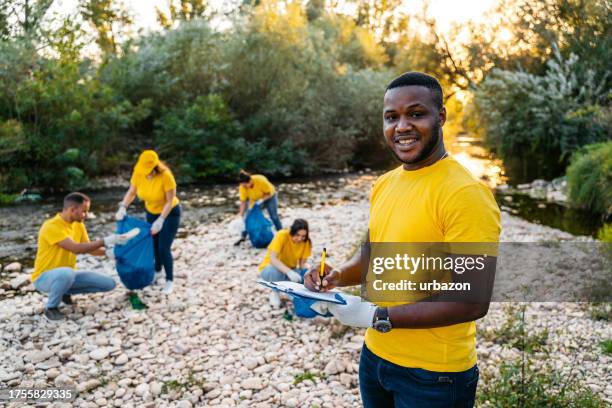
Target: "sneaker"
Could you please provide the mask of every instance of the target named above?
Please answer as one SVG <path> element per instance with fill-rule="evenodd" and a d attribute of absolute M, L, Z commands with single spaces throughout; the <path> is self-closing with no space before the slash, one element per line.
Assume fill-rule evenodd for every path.
<path fill-rule="evenodd" d="M 47 320 L 53 322 L 60 321 L 65 319 L 65 314 L 61 312 L 60 312 L 58 308 L 45 308 L 44 315 Z"/>
<path fill-rule="evenodd" d="M 67 305 L 73 305 L 77 303 L 71 298 L 71 295 L 63 295 L 62 298 L 62 302 Z"/>
<path fill-rule="evenodd" d="M 168 295 L 172 293 L 173 289 L 173 281 L 169 280 L 171 281 L 166 281 L 164 289 L 162 291 L 163 294 Z"/>
<path fill-rule="evenodd" d="M 274 308 L 279 308 L 281 305 L 281 299 L 278 292 L 276 291 L 272 291 L 269 296 L 269 304 Z"/>

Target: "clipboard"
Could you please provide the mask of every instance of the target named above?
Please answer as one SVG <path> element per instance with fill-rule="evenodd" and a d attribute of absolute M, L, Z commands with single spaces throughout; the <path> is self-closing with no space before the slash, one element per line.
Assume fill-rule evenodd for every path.
<path fill-rule="evenodd" d="M 309 290 L 302 284 L 290 281 L 283 281 L 271 282 L 260 279 L 257 281 L 264 286 L 288 294 L 292 296 L 310 300 L 327 302 L 344 305 L 347 304 L 346 300 L 341 296 L 341 292 L 335 289 L 333 289 L 327 292 L 314 292 Z"/>

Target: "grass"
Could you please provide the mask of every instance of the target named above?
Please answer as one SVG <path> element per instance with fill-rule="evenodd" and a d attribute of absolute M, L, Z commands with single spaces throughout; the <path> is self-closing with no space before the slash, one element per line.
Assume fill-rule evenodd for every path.
<path fill-rule="evenodd" d="M 161 393 L 166 394 L 170 393 L 174 391 L 188 390 L 194 386 L 201 388 L 205 385 L 205 377 L 197 378 L 192 370 L 184 381 L 180 381 L 175 379 L 164 382 Z"/>
<path fill-rule="evenodd" d="M 486 407 L 513 407 L 530 408 L 553 407 L 568 407 L 597 408 L 605 406 L 604 401 L 588 388 L 579 384 L 571 372 L 567 375 L 561 375 L 556 372 L 553 367 L 534 368 L 533 363 L 529 360 L 502 364 L 499 377 L 479 387 L 478 399 L 479 405 Z"/>
<path fill-rule="evenodd" d="M 612 339 L 608 339 L 601 342 L 600 341 L 600 346 L 604 354 L 612 354 Z"/>
<path fill-rule="evenodd" d="M 569 373 L 565 374 L 560 373 L 548 363 L 537 366 L 532 356 L 534 351 L 542 352 L 546 355 L 550 354 L 547 341 L 549 331 L 531 332 L 526 331 L 525 315 L 526 305 L 511 305 L 505 309 L 507 317 L 505 323 L 498 329 L 488 333 L 487 337 L 501 345 L 516 348 L 521 351 L 521 358 L 514 361 L 502 363 L 499 375 L 486 381 L 480 387 L 477 395 L 478 405 L 485 407 L 514 407 L 529 408 L 552 407 L 569 407 L 596 408 L 604 406 L 604 401 L 589 388 L 581 384 L 573 370 L 580 365 L 572 363 Z M 612 339 L 601 343 L 605 353 L 612 347 Z"/>
<path fill-rule="evenodd" d="M 309 371 L 305 371 L 304 373 L 295 375 L 294 378 L 293 385 L 296 385 L 306 380 L 310 380 L 314 382 L 316 378 L 320 378 L 323 379 L 324 375 L 320 374 L 312 373 Z"/>
<path fill-rule="evenodd" d="M 610 321 L 612 318 L 612 304 L 608 302 L 593 302 L 588 304 L 589 314 L 591 319 L 599 321 Z"/>

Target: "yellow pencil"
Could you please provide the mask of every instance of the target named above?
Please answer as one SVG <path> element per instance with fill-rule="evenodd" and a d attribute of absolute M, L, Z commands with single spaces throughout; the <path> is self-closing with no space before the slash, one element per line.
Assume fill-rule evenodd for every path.
<path fill-rule="evenodd" d="M 323 248 L 322 254 L 321 257 L 320 276 L 321 282 L 325 274 L 325 266 L 326 252 L 326 248 Z"/>

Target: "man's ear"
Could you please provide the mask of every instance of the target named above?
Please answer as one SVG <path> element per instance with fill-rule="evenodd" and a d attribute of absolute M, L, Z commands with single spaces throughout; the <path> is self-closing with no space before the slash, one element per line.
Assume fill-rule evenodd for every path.
<path fill-rule="evenodd" d="M 444 106 L 440 109 L 439 114 L 439 122 L 441 128 L 445 123 L 446 121 L 446 110 Z"/>

